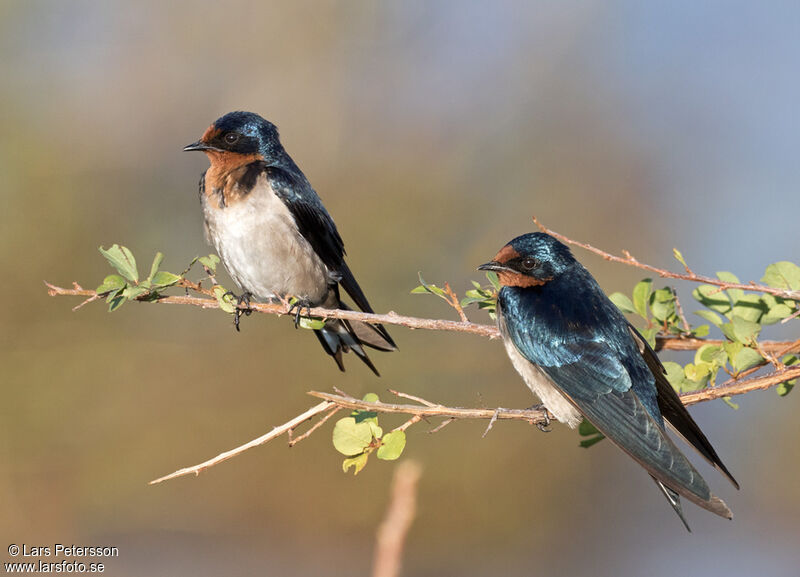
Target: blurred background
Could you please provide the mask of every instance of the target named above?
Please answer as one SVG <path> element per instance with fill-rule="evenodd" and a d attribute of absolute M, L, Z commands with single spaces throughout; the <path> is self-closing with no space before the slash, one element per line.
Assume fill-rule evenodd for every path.
<path fill-rule="evenodd" d="M 352 357 L 341 375 L 310 332 L 292 329 L 291 320 L 258 314 L 245 319 L 239 335 L 220 311 L 129 304 L 110 316 L 98 302 L 72 313 L 79 299 L 47 297 L 43 281 L 96 287 L 111 270 L 96 249 L 116 242 L 129 246 L 145 269 L 158 249 L 166 254 L 164 268 L 178 272 L 195 256 L 207 253 L 196 186 L 207 159 L 180 151 L 221 114 L 239 109 L 256 111 L 280 126 L 283 143 L 319 192 L 345 239 L 351 266 L 376 310 L 454 319 L 453 311 L 434 297 L 410 295 L 420 270 L 429 283 L 450 282 L 461 294 L 479 274 L 475 269 L 513 236 L 533 230 L 532 214 L 562 234 L 617 252 L 626 247 L 645 263 L 678 269 L 670 250 L 678 246 L 696 271 L 728 270 L 757 281 L 768 263 L 799 257 L 797 142 L 800 94 L 800 6 L 795 2 L 647 2 L 110 2 L 0 1 L 0 253 L 2 257 L 0 455 L 0 558 L 9 543 L 115 545 L 121 556 L 107 561 L 107 575 L 364 575 L 369 573 L 375 531 L 384 513 L 394 463 L 372 461 L 359 476 L 344 475 L 327 427 L 289 451 L 283 438 L 194 477 L 148 487 L 147 481 L 246 442 L 317 403 L 305 391 L 339 387 L 356 396 L 393 388 L 450 405 L 526 407 L 534 401 L 509 363 L 501 344 L 468 335 L 391 329 L 400 352 L 371 355 L 384 376 L 379 380 Z M 429 436 L 437 421 L 410 428 L 405 456 L 422 462 L 418 515 L 405 552 L 405 575 L 797 575 L 800 510 L 797 393 L 785 399 L 766 391 L 738 398 L 739 412 L 716 400 L 691 410 L 743 487 L 739 493 L 701 462 L 701 471 L 737 516 L 729 523 L 688 504 L 689 535 L 644 472 L 607 442 L 583 451 L 576 433 L 556 424 L 547 436 L 523 423 L 498 423 L 484 439 L 485 422 L 459 422 Z M 644 274 L 576 251 L 607 292 L 628 291 Z M 691 287 L 678 286 L 689 312 Z M 784 327 L 767 337 L 798 338 Z M 483 313 L 468 311 L 474 321 L 491 322 Z"/>

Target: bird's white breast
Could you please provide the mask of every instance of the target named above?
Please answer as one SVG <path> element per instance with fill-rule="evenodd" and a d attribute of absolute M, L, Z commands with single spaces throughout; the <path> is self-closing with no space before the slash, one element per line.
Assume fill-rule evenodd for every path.
<path fill-rule="evenodd" d="M 508 333 L 502 313 L 498 310 L 498 327 L 501 333 L 507 354 L 516 370 L 522 377 L 524 381 L 531 390 L 540 400 L 550 413 L 559 421 L 573 428 L 580 424 L 582 417 L 577 410 L 557 388 L 549 377 L 543 372 L 541 368 L 527 360 L 519 351 Z"/>
<path fill-rule="evenodd" d="M 292 215 L 282 200 L 275 195 L 266 177 L 262 174 L 250 193 L 234 203 L 219 207 L 214 196 L 202 198 L 208 239 L 213 245 L 230 275 L 241 288 L 259 298 L 265 299 L 278 295 L 289 295 L 307 299 L 313 304 L 322 303 L 328 292 L 328 270 L 309 243 L 300 233 Z"/>

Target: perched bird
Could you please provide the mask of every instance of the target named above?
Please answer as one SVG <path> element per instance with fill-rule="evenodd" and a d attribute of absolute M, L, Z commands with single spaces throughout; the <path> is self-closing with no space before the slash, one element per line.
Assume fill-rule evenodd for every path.
<path fill-rule="evenodd" d="M 665 432 L 665 422 L 738 488 L 737 483 L 703 433 L 687 411 L 667 379 L 664 368 L 652 348 L 606 296 L 593 277 L 573 256 L 568 247 L 543 232 L 518 236 L 499 251 L 492 261 L 480 266 L 479 270 L 495 271 L 502 286 L 497 300 L 497 321 L 508 355 L 525 382 L 557 420 L 574 428 L 584 418 L 641 465 L 653 478 L 689 531 L 681 506 L 680 496 L 722 517 L 732 518 L 732 514 L 724 502 L 712 493 L 704 480 Z"/>
<path fill-rule="evenodd" d="M 249 298 L 268 299 L 297 297 L 296 325 L 302 308 L 316 307 L 348 309 L 340 299 L 340 285 L 363 312 L 373 313 L 372 308 L 344 260 L 345 252 L 343 242 L 331 217 L 305 176 L 281 145 L 277 128 L 259 115 L 248 112 L 231 112 L 218 119 L 206 130 L 201 139 L 185 147 L 184 151 L 203 151 L 211 161 L 200 181 L 199 194 L 205 218 L 206 237 L 216 250 L 230 275 L 243 292 L 238 304 L 249 304 Z M 379 374 L 362 345 L 383 351 L 393 351 L 397 346 L 382 325 L 330 319 L 315 332 L 325 351 L 334 358 L 340 370 L 344 371 L 342 353 L 352 350 L 375 374 Z M 236 329 L 242 311 L 237 311 Z"/>

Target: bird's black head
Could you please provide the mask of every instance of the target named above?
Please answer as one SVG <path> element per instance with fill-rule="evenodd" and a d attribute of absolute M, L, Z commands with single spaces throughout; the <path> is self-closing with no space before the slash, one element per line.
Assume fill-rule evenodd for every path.
<path fill-rule="evenodd" d="M 549 235 L 537 232 L 527 234 L 517 237 L 504 246 L 491 261 L 480 266 L 478 270 L 490 270 L 496 272 L 502 285 L 509 286 L 529 287 L 542 285 L 552 280 L 571 268 L 577 262 L 572 255 L 568 247 Z"/>
<path fill-rule="evenodd" d="M 214 122 L 206 131 L 201 139 L 185 147 L 184 151 L 225 152 L 247 155 L 259 155 L 268 161 L 277 157 L 284 151 L 279 140 L 278 130 L 274 125 L 257 114 L 249 112 L 238 111 L 226 114 Z"/>

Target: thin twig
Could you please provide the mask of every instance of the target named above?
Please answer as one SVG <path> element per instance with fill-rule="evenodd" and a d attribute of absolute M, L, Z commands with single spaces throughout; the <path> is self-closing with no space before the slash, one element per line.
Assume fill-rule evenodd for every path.
<path fill-rule="evenodd" d="M 462 322 L 470 322 L 466 315 L 463 309 L 457 296 L 450 286 L 448 282 L 445 282 L 444 289 L 450 300 L 450 304 L 457 312 Z"/>
<path fill-rule="evenodd" d="M 373 314 L 339 309 L 311 308 L 306 311 L 309 316 L 324 319 L 340 319 L 378 324 L 384 324 L 404 326 L 411 329 L 441 330 L 474 334 L 492 339 L 500 338 L 499 332 L 495 326 L 459 321 L 453 321 L 437 319 L 425 319 L 399 315 L 394 312 L 383 314 Z M 216 298 L 208 298 L 174 295 L 163 295 L 156 299 L 148 302 L 164 304 L 177 304 L 198 306 L 202 308 L 220 308 Z M 288 307 L 280 303 L 263 303 L 251 302 L 248 308 L 258 312 L 282 316 L 288 314 Z M 50 296 L 70 295 L 77 296 L 91 296 L 96 294 L 94 290 L 82 289 L 67 289 L 46 283 Z M 212 291 L 200 289 L 201 294 L 208 294 Z"/>
<path fill-rule="evenodd" d="M 775 352 L 775 356 L 779 358 L 795 349 L 800 349 L 800 339 L 787 344 L 787 346 Z M 763 347 L 763 342 L 762 345 Z"/>
<path fill-rule="evenodd" d="M 399 577 L 403 552 L 406 536 L 416 514 L 416 498 L 418 482 L 421 474 L 421 466 L 414 461 L 405 461 L 397 465 L 394 477 L 390 502 L 385 519 L 378 529 L 374 559 L 372 577 Z"/>
<path fill-rule="evenodd" d="M 461 419 L 491 419 L 497 412 L 497 420 L 522 420 L 534 424 L 547 422 L 544 409 L 485 409 L 452 407 L 436 404 L 429 406 L 384 403 L 380 401 L 372 402 L 364 401 L 348 395 L 312 391 L 307 394 L 314 397 L 330 401 L 345 408 L 383 413 L 395 413 L 417 415 L 424 417 L 451 417 Z"/>
<path fill-rule="evenodd" d="M 746 394 L 753 391 L 767 389 L 785 382 L 800 378 L 800 366 L 795 365 L 782 371 L 777 371 L 763 376 L 736 382 L 726 385 L 721 385 L 717 387 L 711 387 L 698 391 L 681 395 L 681 401 L 687 406 L 701 402 L 724 397 Z"/>
<path fill-rule="evenodd" d="M 270 432 L 246 444 L 221 454 L 198 465 L 187 467 L 150 482 L 154 484 L 170 479 L 191 474 L 197 475 L 204 470 L 240 454 L 249 449 L 263 444 L 285 433 L 314 416 L 336 407 L 385 413 L 411 414 L 419 419 L 411 419 L 404 424 L 405 428 L 426 417 L 445 417 L 450 418 L 430 432 L 435 432 L 456 419 L 465 419 L 514 420 L 525 421 L 538 426 L 548 424 L 549 420 L 545 409 L 481 409 L 454 407 L 432 404 L 425 406 L 364 401 L 341 392 L 337 394 L 312 391 L 308 395 L 323 399 L 324 401 L 283 425 L 275 428 Z M 680 395 L 681 400 L 686 406 L 719 398 L 739 395 L 772 387 L 785 382 L 800 378 L 800 365 L 795 365 L 767 375 L 744 380 L 734 380 L 719 386 Z"/>
<path fill-rule="evenodd" d="M 482 435 L 482 438 L 485 438 L 486 436 L 492 428 L 497 419 L 500 408 L 497 408 L 494 413 L 487 426 L 487 427 Z"/>
<path fill-rule="evenodd" d="M 74 312 L 78 310 L 87 304 L 101 298 L 99 295 L 95 294 L 91 296 L 90 296 L 83 301 L 79 304 L 72 308 L 73 313 Z"/>
<path fill-rule="evenodd" d="M 429 430 L 428 433 L 431 434 L 439 432 L 443 428 L 456 420 L 454 417 L 450 417 L 442 422 L 438 426 L 433 429 Z"/>
<path fill-rule="evenodd" d="M 342 407 L 337 406 L 325 414 L 322 418 L 299 437 L 293 438 L 289 441 L 288 445 L 292 447 L 301 441 L 307 438 L 312 434 L 334 415 L 340 411 Z M 292 430 L 290 429 L 288 433 L 291 435 Z"/>
<path fill-rule="evenodd" d="M 431 407 L 435 406 L 435 404 L 424 399 L 420 397 L 401 392 L 389 388 L 389 392 L 399 397 L 414 401 L 426 406 Z"/>
<path fill-rule="evenodd" d="M 674 288 L 671 288 L 674 298 L 676 307 L 676 311 L 679 318 L 682 324 L 685 333 L 691 333 L 691 327 L 686 318 L 683 311 L 677 292 Z M 688 269 L 688 265 L 686 268 Z"/>
<path fill-rule="evenodd" d="M 753 282 L 747 283 L 730 283 L 715 278 L 702 275 L 698 275 L 693 272 L 687 272 L 687 274 L 676 273 L 639 262 L 628 250 L 622 250 L 624 257 L 615 256 L 589 244 L 573 240 L 546 227 L 534 216 L 533 220 L 540 230 L 552 236 L 565 243 L 580 247 L 590 251 L 600 256 L 606 260 L 632 266 L 655 273 L 664 278 L 670 278 L 718 286 L 721 290 L 736 289 L 760 292 L 800 302 L 800 290 L 791 290 L 775 288 Z"/>
<path fill-rule="evenodd" d="M 782 325 L 800 316 L 800 306 L 799 306 L 797 311 L 796 311 L 790 315 L 780 321 Z"/>
<path fill-rule="evenodd" d="M 149 484 L 153 485 L 171 479 L 191 474 L 197 475 L 204 470 L 236 456 L 246 451 L 251 448 L 264 444 L 286 433 L 300 424 L 318 414 L 328 410 L 336 404 L 326 401 L 324 401 L 306 411 L 284 424 L 275 428 L 271 431 L 245 444 L 231 450 L 222 453 L 213 458 L 194 466 L 181 469 L 170 474 L 151 481 Z"/>
<path fill-rule="evenodd" d="M 420 415 L 415 415 L 410 419 L 408 420 L 401 425 L 393 429 L 392 432 L 399 431 L 404 431 L 414 424 L 419 422 L 424 418 Z"/>
<path fill-rule="evenodd" d="M 492 339 L 499 339 L 500 335 L 496 326 L 469 322 L 429 319 L 399 315 L 394 312 L 383 314 L 376 314 L 336 309 L 311 308 L 308 315 L 319 318 L 332 318 L 373 323 L 402 326 L 412 329 L 458 332 L 472 334 Z M 657 350 L 695 350 L 706 344 L 720 345 L 727 341 L 720 340 L 677 337 L 670 335 L 660 335 L 656 337 Z M 205 309 L 220 308 L 216 298 L 208 298 L 176 295 L 162 297 L 149 302 L 198 306 Z M 94 290 L 79 288 L 68 289 L 45 283 L 51 296 L 92 296 L 97 294 Z M 288 314 L 288 307 L 277 303 L 262 303 L 250 302 L 250 309 L 262 313 L 281 316 Z M 800 344 L 788 341 L 761 341 L 761 346 L 767 351 L 780 350 L 790 345 L 794 348 L 800 349 Z M 197 284 L 188 282 L 181 285 L 204 294 L 214 294 L 209 290 L 192 286 Z"/>

